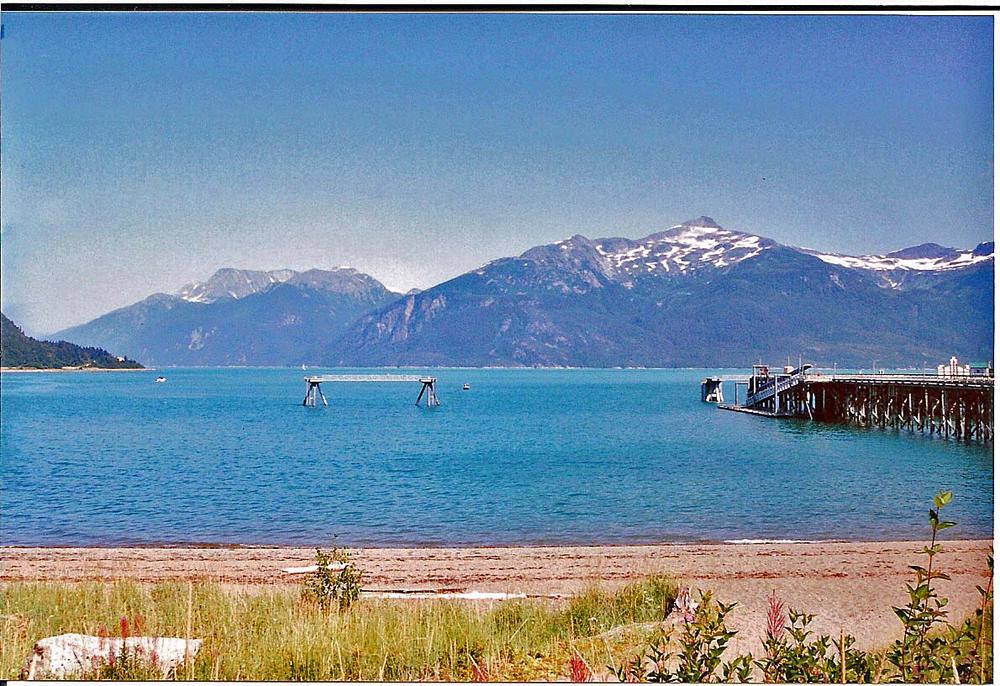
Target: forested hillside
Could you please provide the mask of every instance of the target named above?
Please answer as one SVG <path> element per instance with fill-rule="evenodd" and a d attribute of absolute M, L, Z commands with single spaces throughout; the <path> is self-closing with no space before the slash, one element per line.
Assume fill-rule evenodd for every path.
<path fill-rule="evenodd" d="M 143 367 L 136 362 L 125 358 L 121 359 L 100 348 L 83 347 L 64 341 L 54 342 L 42 341 L 26 336 L 18 326 L 4 315 L 0 313 L 0 366 L 7 367 L 39 368 L 86 367 L 113 369 L 135 369 Z"/>

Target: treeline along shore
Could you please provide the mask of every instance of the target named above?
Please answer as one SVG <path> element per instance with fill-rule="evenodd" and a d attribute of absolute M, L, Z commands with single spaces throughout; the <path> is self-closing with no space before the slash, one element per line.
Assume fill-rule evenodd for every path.
<path fill-rule="evenodd" d="M 143 365 L 126 357 L 113 355 L 99 347 L 84 347 L 62 340 L 54 342 L 50 341 L 41 341 L 28 336 L 10 319 L 0 313 L 0 371 L 38 371 L 143 370 Z"/>

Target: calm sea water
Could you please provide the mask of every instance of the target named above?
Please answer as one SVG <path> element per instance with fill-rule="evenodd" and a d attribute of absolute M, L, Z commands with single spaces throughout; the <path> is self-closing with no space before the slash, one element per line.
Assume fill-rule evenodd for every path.
<path fill-rule="evenodd" d="M 927 504 L 938 489 L 951 488 L 956 496 L 949 517 L 960 523 L 951 536 L 992 536 L 993 449 L 901 433 L 761 418 L 721 411 L 699 401 L 699 382 L 707 370 L 438 370 L 440 408 L 414 407 L 419 384 L 325 384 L 330 407 L 302 408 L 303 372 L 293 369 L 170 369 L 160 372 L 72 374 L 4 374 L 2 380 L 0 532 L 5 545 L 177 543 L 324 544 L 334 536 L 348 545 L 606 543 L 749 539 L 911 539 L 925 536 Z M 168 376 L 167 383 L 153 383 L 157 373 Z"/>

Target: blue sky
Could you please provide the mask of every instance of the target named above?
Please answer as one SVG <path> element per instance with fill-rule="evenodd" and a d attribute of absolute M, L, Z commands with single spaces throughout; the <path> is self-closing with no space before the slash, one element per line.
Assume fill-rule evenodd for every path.
<path fill-rule="evenodd" d="M 991 239 L 993 215 L 993 17 L 561 15 L 404 15 L 278 13 L 54 14 L 5 12 L 2 17 L 2 308 L 32 332 L 47 333 L 208 275 L 221 266 L 252 268 L 356 266 L 395 288 L 427 287 L 493 259 L 574 234 L 640 237 L 698 215 L 795 245 L 854 254 L 887 251 L 927 241 L 962 247 Z"/>

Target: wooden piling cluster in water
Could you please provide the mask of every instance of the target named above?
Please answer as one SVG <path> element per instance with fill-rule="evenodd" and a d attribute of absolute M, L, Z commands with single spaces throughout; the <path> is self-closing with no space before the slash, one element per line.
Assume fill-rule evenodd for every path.
<path fill-rule="evenodd" d="M 775 417 L 791 417 L 869 427 L 890 428 L 970 441 L 992 442 L 994 437 L 993 414 L 993 398 L 994 380 L 992 376 L 957 376 L 926 374 L 826 374 L 812 371 L 810 365 L 771 373 L 767 367 L 758 364 L 747 381 L 734 380 L 734 405 L 719 404 L 719 408 Z M 744 403 L 738 403 L 740 385 L 746 386 Z M 706 388 L 703 381 L 703 399 L 710 401 L 705 392 Z"/>
<path fill-rule="evenodd" d="M 436 393 L 436 377 L 428 377 L 412 375 L 328 375 L 304 377 L 306 385 L 306 392 L 302 405 L 313 407 L 317 406 L 317 398 L 321 399 L 324 405 L 329 405 L 320 385 L 325 382 L 338 383 L 367 382 L 421 382 L 421 389 L 415 404 L 420 405 L 421 400 L 425 399 L 427 406 L 439 406 L 440 402 Z"/>

